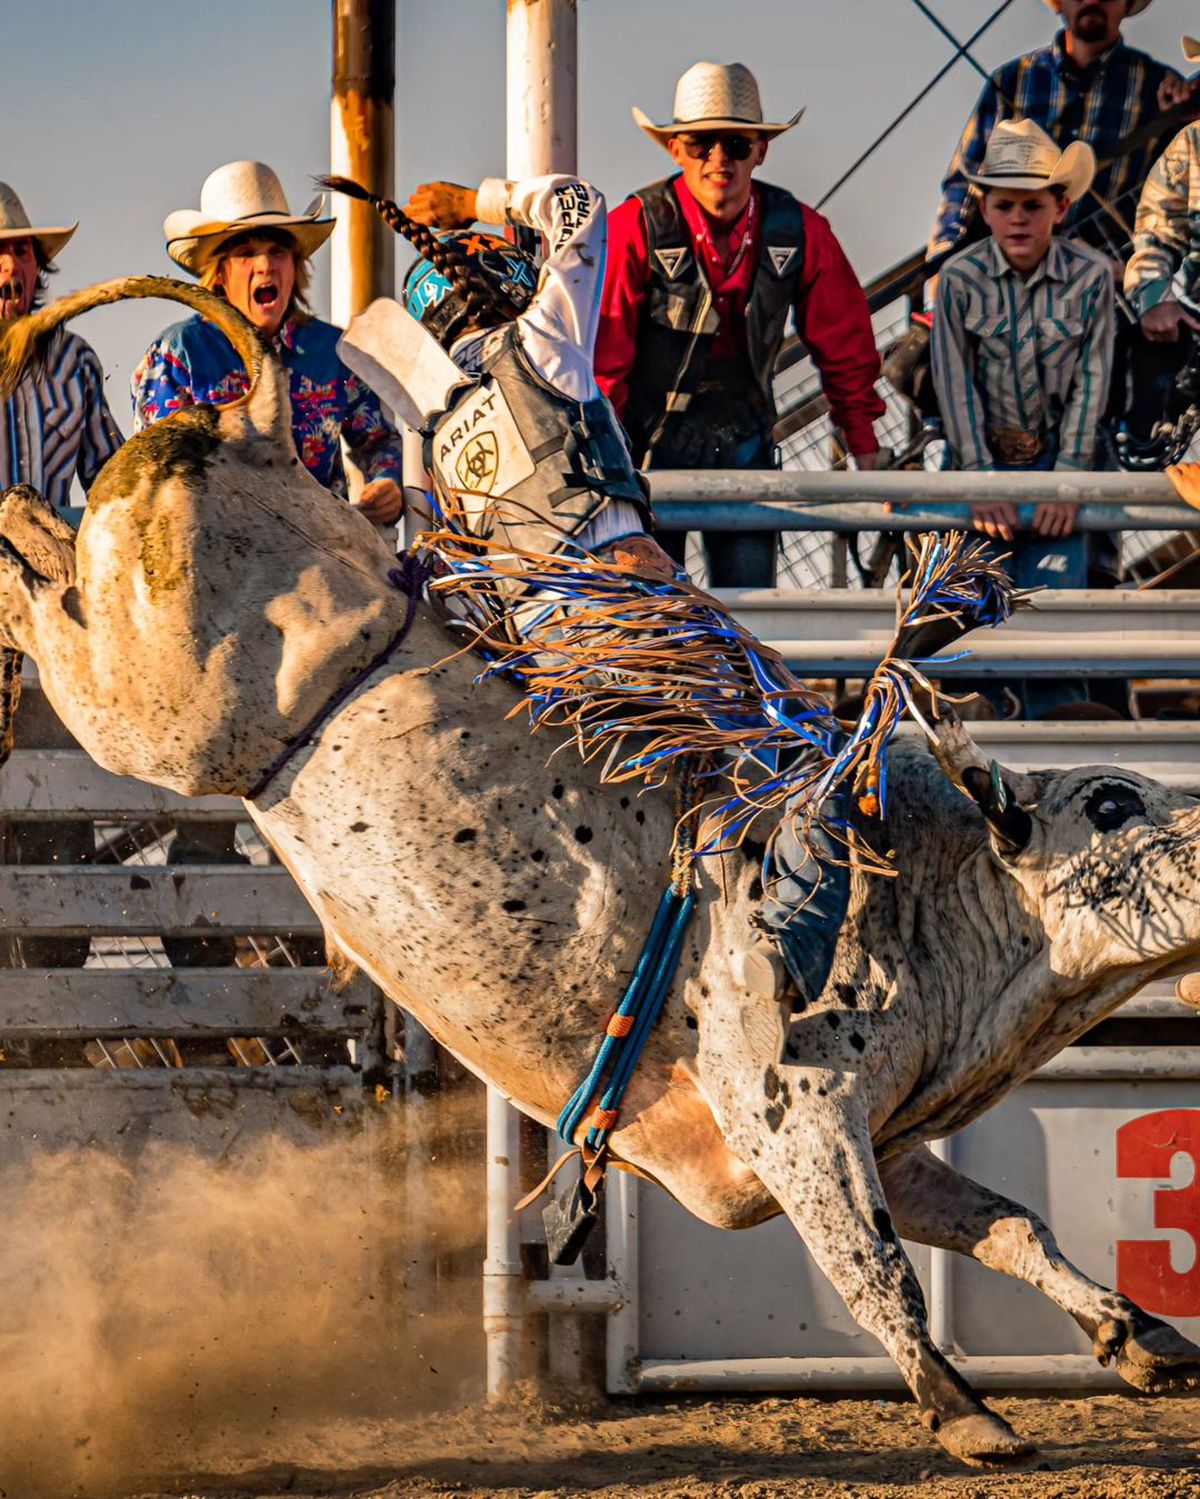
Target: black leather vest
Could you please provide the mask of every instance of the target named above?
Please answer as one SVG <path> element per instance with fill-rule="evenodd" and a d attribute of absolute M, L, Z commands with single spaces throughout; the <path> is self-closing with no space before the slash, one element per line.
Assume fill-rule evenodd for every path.
<path fill-rule="evenodd" d="M 646 223 L 649 246 L 649 281 L 638 334 L 637 358 L 631 376 L 625 419 L 634 458 L 642 468 L 674 466 L 672 455 L 694 453 L 704 447 L 704 433 L 687 433 L 688 423 L 709 427 L 728 421 L 731 433 L 744 439 L 772 431 L 776 417 L 771 377 L 805 261 L 805 229 L 802 205 L 789 192 L 766 183 L 757 183 L 761 205 L 760 253 L 747 310 L 748 365 L 731 372 L 727 390 L 706 391 L 701 402 L 694 400 L 709 371 L 709 356 L 720 326 L 706 276 L 698 262 L 690 233 L 670 177 L 637 192 Z"/>
<path fill-rule="evenodd" d="M 462 389 L 449 409 L 436 418 L 427 441 L 427 465 L 444 493 L 453 493 L 473 534 L 501 538 L 513 546 L 543 552 L 552 549 L 547 525 L 575 537 L 613 497 L 632 502 L 648 523 L 647 500 L 613 410 L 604 396 L 581 404 L 560 393 L 533 368 L 524 352 L 515 323 L 508 323 L 485 340 L 480 382 Z"/>

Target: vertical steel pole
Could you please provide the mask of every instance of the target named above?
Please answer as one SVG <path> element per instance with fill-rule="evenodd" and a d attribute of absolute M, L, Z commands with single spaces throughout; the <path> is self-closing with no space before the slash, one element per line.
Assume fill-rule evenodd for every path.
<path fill-rule="evenodd" d="M 577 171 L 577 0 L 507 0 L 507 174 L 512 179 L 554 172 Z"/>
<path fill-rule="evenodd" d="M 503 1399 L 520 1377 L 524 1338 L 525 1286 L 520 1251 L 520 1231 L 513 1208 L 519 1196 L 520 1118 L 503 1093 L 489 1086 L 487 1093 L 486 1198 L 487 1254 L 483 1270 L 483 1322 L 486 1340 L 488 1399 Z"/>
<path fill-rule="evenodd" d="M 546 172 L 574 172 L 577 149 L 577 29 L 574 0 L 508 0 L 508 31 L 506 35 L 508 111 L 505 170 L 509 178 L 538 177 Z M 514 1361 L 524 1341 L 523 1315 L 524 1287 L 493 1267 L 511 1263 L 511 1229 L 499 1216 L 500 1156 L 508 1162 L 508 1177 L 503 1185 L 509 1210 L 520 1194 L 520 1139 L 508 1103 L 491 1087 L 488 1091 L 488 1268 L 484 1275 L 484 1323 L 488 1330 L 488 1394 L 495 1399 L 509 1378 L 515 1378 Z M 560 1376 L 579 1366 L 568 1351 L 581 1345 L 577 1316 L 565 1313 L 550 1318 L 551 1362 Z M 560 1320 L 575 1324 L 558 1330 Z"/>
<path fill-rule="evenodd" d="M 330 170 L 353 178 L 381 196 L 394 197 L 395 0 L 332 0 L 333 46 Z M 393 293 L 395 238 L 369 206 L 334 194 L 332 207 L 338 221 L 332 239 L 331 320 L 342 327 L 376 297 Z"/>

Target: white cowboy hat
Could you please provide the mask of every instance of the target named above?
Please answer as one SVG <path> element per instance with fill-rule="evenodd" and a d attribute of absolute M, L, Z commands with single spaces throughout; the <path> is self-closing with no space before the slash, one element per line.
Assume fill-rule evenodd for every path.
<path fill-rule="evenodd" d="M 1069 201 L 1078 201 L 1087 191 L 1095 175 L 1096 161 L 1092 148 L 1084 142 L 1074 140 L 1063 152 L 1046 133 L 1030 119 L 1000 121 L 989 136 L 980 172 L 968 175 L 968 180 L 980 188 L 1005 188 L 1035 191 L 1061 185 Z"/>
<path fill-rule="evenodd" d="M 772 137 L 791 129 L 805 112 L 801 109 L 784 123 L 764 122 L 758 85 L 752 72 L 742 63 L 718 64 L 702 61 L 693 65 L 678 80 L 675 93 L 673 122 L 657 126 L 636 105 L 632 110 L 633 119 L 645 133 L 663 146 L 672 135 L 685 131 L 729 129 L 753 130 L 763 137 Z"/>
<path fill-rule="evenodd" d="M 209 174 L 201 189 L 199 210 L 181 209 L 168 214 L 162 226 L 170 257 L 197 276 L 227 240 L 260 229 L 286 230 L 295 240 L 305 259 L 315 253 L 333 231 L 334 219 L 320 216 L 325 197 L 319 193 L 301 214 L 293 214 L 276 173 L 264 163 L 245 160 L 225 164 Z"/>
<path fill-rule="evenodd" d="M 14 189 L 6 183 L 0 182 L 0 240 L 31 238 L 38 241 L 47 260 L 52 260 L 70 239 L 78 227 L 78 221 L 72 225 L 48 227 L 32 226 L 22 203 Z"/>
<path fill-rule="evenodd" d="M 1153 0 L 1131 0 L 1127 13 L 1127 17 L 1133 17 L 1147 9 Z M 1045 0 L 1046 5 L 1058 14 L 1061 10 L 1061 0 Z"/>

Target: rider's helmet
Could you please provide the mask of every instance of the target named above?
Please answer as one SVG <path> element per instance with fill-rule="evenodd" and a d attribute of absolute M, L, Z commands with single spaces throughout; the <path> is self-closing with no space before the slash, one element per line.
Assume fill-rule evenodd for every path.
<path fill-rule="evenodd" d="M 497 308 L 489 320 L 493 323 L 506 320 L 499 309 L 506 304 L 511 310 L 507 316 L 516 316 L 527 307 L 537 288 L 538 271 L 532 258 L 506 239 L 473 230 L 457 230 L 439 234 L 438 239 L 458 250 L 475 274 L 496 291 Z M 402 298 L 405 307 L 447 350 L 478 319 L 472 315 L 464 296 L 450 279 L 429 260 L 422 258 L 409 269 L 403 285 Z"/>

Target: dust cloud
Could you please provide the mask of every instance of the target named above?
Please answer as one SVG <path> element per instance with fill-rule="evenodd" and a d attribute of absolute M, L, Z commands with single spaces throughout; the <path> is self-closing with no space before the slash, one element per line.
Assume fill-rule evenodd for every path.
<path fill-rule="evenodd" d="M 4 1228 L 0 1240 L 0 1282 L 5 1288 L 0 1335 L 0 1487 L 7 1499 L 46 1499 L 124 1494 L 190 1474 L 229 1472 L 238 1452 L 266 1456 L 327 1421 L 387 1420 L 477 1397 L 482 1358 L 479 1329 L 477 1236 L 481 1217 L 482 1167 L 435 1161 L 417 1209 L 422 1243 L 435 1243 L 442 1282 L 458 1257 L 476 1269 L 469 1297 L 416 1281 L 405 1182 L 408 1154 L 395 1119 L 305 1146 L 267 1138 L 233 1162 L 215 1163 L 186 1148 L 158 1142 L 129 1162 L 94 1149 L 43 1155 L 0 1173 Z"/>

